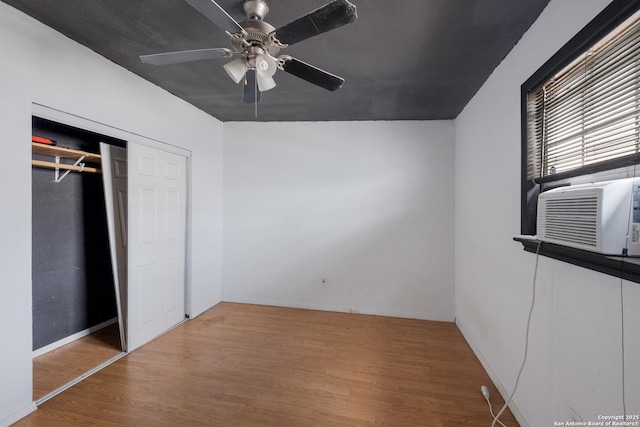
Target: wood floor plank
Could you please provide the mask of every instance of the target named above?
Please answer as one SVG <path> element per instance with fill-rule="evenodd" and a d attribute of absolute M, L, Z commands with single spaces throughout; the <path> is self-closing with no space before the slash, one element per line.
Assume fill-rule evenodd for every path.
<path fill-rule="evenodd" d="M 492 420 L 479 386 L 489 386 L 496 411 L 504 403 L 455 325 L 450 323 L 229 303 L 221 303 L 205 313 L 177 327 L 41 405 L 38 410 L 19 422 L 15 426 L 96 425 L 177 426 L 337 426 L 396 427 L 413 426 L 489 426 Z M 508 412 L 500 419 L 510 427 L 519 425 Z"/>
<path fill-rule="evenodd" d="M 33 360 L 33 396 L 34 400 L 38 399 L 66 384 L 120 353 L 121 347 L 117 322 L 91 334 L 42 355 Z"/>

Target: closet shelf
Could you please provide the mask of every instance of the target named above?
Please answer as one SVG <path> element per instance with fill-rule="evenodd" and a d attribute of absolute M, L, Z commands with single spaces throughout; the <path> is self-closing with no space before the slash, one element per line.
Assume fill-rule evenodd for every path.
<path fill-rule="evenodd" d="M 64 158 L 79 158 L 84 156 L 84 161 L 88 163 L 101 163 L 101 155 L 94 153 L 55 146 L 50 146 L 32 142 L 32 153 Z"/>
<path fill-rule="evenodd" d="M 95 173 L 102 173 L 100 167 L 93 167 L 85 166 L 85 163 L 101 163 L 101 156 L 100 154 L 66 148 L 62 147 L 46 145 L 32 142 L 32 151 L 34 154 L 45 155 L 55 157 L 56 162 L 32 159 L 32 166 L 41 167 L 56 169 L 55 181 L 59 182 L 71 171 Z M 66 158 L 76 161 L 72 164 L 68 163 L 60 163 L 60 158 Z M 60 176 L 58 171 L 62 169 L 67 171 Z"/>

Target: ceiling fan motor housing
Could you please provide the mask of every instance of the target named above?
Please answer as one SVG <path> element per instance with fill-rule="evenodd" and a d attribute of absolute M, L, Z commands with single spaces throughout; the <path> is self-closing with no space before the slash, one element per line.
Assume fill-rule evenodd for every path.
<path fill-rule="evenodd" d="M 275 31 L 275 28 L 266 22 L 259 20 L 250 20 L 246 21 L 240 21 L 239 24 L 246 32 L 247 36 L 243 38 L 231 37 L 231 44 L 236 52 L 240 52 L 245 51 L 247 47 L 247 43 L 251 46 L 258 46 L 268 53 L 273 56 L 279 52 L 280 46 L 273 43 L 270 39 L 269 34 Z"/>

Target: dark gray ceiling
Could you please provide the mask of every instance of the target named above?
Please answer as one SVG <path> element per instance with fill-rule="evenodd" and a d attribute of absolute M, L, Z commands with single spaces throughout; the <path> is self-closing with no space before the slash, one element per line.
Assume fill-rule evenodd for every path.
<path fill-rule="evenodd" d="M 183 0 L 2 0 L 140 76 L 154 83 L 222 121 L 422 120 L 455 118 L 475 93 L 539 15 L 550 0 L 350 0 L 357 6 L 358 20 L 354 23 L 301 42 L 280 51 L 344 78 L 345 85 L 335 92 L 329 92 L 281 71 L 274 76 L 278 86 L 263 94 L 256 120 L 253 106 L 241 103 L 242 88 L 228 77 L 221 66 L 229 59 L 218 59 L 156 67 L 140 63 L 139 55 L 182 50 L 229 46 L 228 36 Z M 269 12 L 265 20 L 277 28 L 329 2 L 329 0 L 268 0 Z M 245 19 L 241 0 L 216 0 L 236 21 Z"/>

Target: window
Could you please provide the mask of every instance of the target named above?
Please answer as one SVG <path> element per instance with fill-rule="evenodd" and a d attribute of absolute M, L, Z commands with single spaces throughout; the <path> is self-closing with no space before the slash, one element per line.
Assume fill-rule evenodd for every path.
<path fill-rule="evenodd" d="M 619 163 L 611 163 L 615 159 L 628 158 L 631 164 L 637 164 L 640 141 L 640 12 L 636 12 L 606 37 L 586 51 L 570 64 L 538 87 L 527 93 L 528 129 L 527 143 L 529 156 L 527 169 L 528 179 L 534 179 L 539 183 L 549 182 L 564 178 L 616 167 Z"/>
<path fill-rule="evenodd" d="M 540 192 L 558 186 L 620 178 L 635 175 L 640 177 L 640 0 L 614 0 L 611 4 L 522 85 L 522 234 L 531 235 L 536 233 L 537 196 Z M 586 254 L 546 245 L 549 252 L 557 252 L 554 257 L 577 264 L 603 264 L 605 256 Z M 614 270 L 623 269 L 621 265 L 615 264 L 607 267 Z"/>

